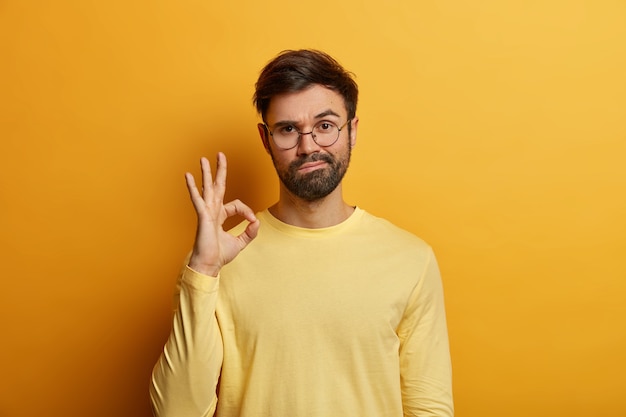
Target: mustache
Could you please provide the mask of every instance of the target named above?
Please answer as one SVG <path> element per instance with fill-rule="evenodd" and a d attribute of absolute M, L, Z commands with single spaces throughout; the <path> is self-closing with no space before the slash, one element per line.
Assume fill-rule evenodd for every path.
<path fill-rule="evenodd" d="M 327 163 L 332 165 L 335 162 L 333 157 L 329 154 L 317 153 L 313 153 L 315 154 L 308 155 L 300 158 L 294 161 L 290 164 L 290 168 L 295 169 L 299 168 L 301 166 L 306 163 L 321 161 L 327 162 Z"/>

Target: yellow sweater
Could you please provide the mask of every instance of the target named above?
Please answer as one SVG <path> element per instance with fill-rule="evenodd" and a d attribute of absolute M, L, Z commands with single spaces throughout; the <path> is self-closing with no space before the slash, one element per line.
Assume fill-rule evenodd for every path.
<path fill-rule="evenodd" d="M 339 225 L 322 229 L 304 229 L 282 223 L 266 211 L 257 214 L 262 224 L 257 238 L 215 278 L 202 275 L 185 266 L 178 281 L 172 333 L 154 370 L 150 392 L 155 415 L 159 417 L 262 417 L 347 417 L 453 416 L 450 361 L 442 287 L 436 260 L 429 246 L 415 236 L 357 208 L 351 217 Z"/>

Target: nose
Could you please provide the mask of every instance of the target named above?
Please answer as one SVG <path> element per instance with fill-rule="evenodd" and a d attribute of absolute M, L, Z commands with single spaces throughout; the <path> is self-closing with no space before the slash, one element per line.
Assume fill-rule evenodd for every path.
<path fill-rule="evenodd" d="M 304 132 L 300 134 L 300 138 L 297 147 L 297 155 L 307 155 L 315 152 L 319 152 L 320 146 L 315 142 L 314 138 L 314 134 L 311 130 L 311 132 Z"/>

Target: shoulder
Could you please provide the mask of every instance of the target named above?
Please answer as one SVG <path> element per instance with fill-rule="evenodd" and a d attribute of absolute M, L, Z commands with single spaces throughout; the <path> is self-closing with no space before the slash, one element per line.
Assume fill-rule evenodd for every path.
<path fill-rule="evenodd" d="M 390 242 L 396 242 L 403 245 L 408 245 L 417 249 L 430 250 L 429 244 L 412 232 L 398 226 L 385 218 L 379 217 L 362 210 L 363 212 L 360 224 L 360 227 L 369 234 L 385 241 Z"/>

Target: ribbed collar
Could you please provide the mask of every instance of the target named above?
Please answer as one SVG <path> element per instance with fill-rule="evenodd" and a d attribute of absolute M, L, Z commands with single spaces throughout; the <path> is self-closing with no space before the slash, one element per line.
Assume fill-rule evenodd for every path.
<path fill-rule="evenodd" d="M 357 206 L 353 213 L 344 221 L 336 225 L 328 227 L 314 229 L 306 228 L 290 225 L 281 221 L 272 215 L 267 209 L 259 213 L 258 216 L 262 222 L 282 233 L 296 237 L 307 238 L 321 238 L 340 233 L 350 228 L 356 223 L 365 215 L 365 211 Z"/>

